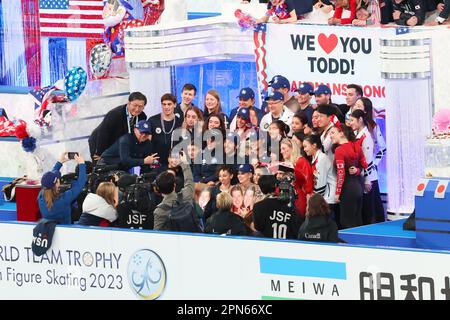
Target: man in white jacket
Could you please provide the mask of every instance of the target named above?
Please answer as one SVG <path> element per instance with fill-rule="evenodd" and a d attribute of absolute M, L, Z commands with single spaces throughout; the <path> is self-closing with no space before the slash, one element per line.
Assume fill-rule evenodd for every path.
<path fill-rule="evenodd" d="M 276 120 L 280 120 L 290 127 L 291 127 L 292 120 L 294 113 L 288 108 L 284 104 L 284 99 L 283 95 L 279 92 L 273 92 L 267 96 L 265 100 L 268 102 L 269 113 L 268 113 L 262 117 L 260 125 L 260 129 L 264 131 L 268 131 L 269 127 L 272 122 Z"/>

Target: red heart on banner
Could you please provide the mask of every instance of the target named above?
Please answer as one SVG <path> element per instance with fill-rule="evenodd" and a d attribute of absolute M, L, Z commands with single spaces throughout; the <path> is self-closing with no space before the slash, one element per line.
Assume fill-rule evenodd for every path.
<path fill-rule="evenodd" d="M 335 34 L 331 34 L 331 35 L 327 37 L 325 34 L 321 33 L 318 37 L 318 41 L 323 50 L 328 54 L 332 52 L 336 47 L 338 43 L 338 39 L 336 35 Z"/>

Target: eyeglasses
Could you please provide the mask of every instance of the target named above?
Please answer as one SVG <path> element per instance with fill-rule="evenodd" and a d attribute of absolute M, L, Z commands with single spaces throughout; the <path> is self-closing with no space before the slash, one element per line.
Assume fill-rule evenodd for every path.
<path fill-rule="evenodd" d="M 134 108 L 143 109 L 145 108 L 145 105 L 143 104 L 136 103 L 130 102 L 130 106 Z"/>

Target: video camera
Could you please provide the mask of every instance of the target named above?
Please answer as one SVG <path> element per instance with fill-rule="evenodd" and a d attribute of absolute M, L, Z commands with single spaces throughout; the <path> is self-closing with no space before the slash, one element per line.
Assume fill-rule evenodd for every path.
<path fill-rule="evenodd" d="M 286 203 L 289 208 L 294 208 L 295 196 L 296 195 L 293 183 L 295 179 L 294 170 L 292 166 L 288 165 L 280 164 L 277 170 L 283 172 L 281 178 L 279 176 L 277 185 L 279 190 L 278 199 Z"/>
<path fill-rule="evenodd" d="M 154 191 L 155 190 L 153 182 L 154 175 L 149 173 L 139 176 L 132 174 L 125 174 L 121 176 L 118 182 L 118 187 L 122 194 L 121 200 L 117 209 L 119 214 L 118 223 L 119 227 L 125 228 L 142 229 L 153 229 L 153 213 L 160 200 Z"/>

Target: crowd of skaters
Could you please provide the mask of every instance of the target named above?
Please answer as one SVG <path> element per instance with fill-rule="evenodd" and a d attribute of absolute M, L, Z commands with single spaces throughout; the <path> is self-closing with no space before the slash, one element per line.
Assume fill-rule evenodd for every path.
<path fill-rule="evenodd" d="M 166 205 L 173 206 L 179 194 L 193 201 L 206 232 L 240 235 L 256 235 L 277 238 L 297 238 L 315 241 L 338 241 L 336 230 L 385 221 L 385 216 L 378 185 L 377 166 L 386 152 L 384 139 L 374 119 L 374 112 L 371 100 L 363 96 L 362 87 L 354 84 L 347 85 L 345 104 L 334 104 L 330 87 L 322 84 L 314 88 L 310 83 L 302 83 L 292 96 L 289 79 L 277 74 L 269 81 L 270 91 L 261 107 L 255 106 L 255 91 L 251 88 L 242 88 L 237 97 L 237 106 L 228 114 L 223 112 L 219 93 L 215 90 L 207 91 L 202 108 L 192 104 L 198 92 L 193 84 L 184 84 L 181 94 L 181 102 L 177 103 L 177 98 L 169 92 L 161 97 L 161 113 L 148 118 L 143 111 L 147 102 L 146 96 L 138 92 L 131 93 L 127 104 L 111 109 L 89 139 L 91 157 L 96 166 L 117 165 L 121 170 L 128 171 L 137 166 L 145 173 L 154 174 L 159 204 L 152 208 L 152 220 L 147 229 L 170 230 Z M 119 191 L 109 182 L 102 182 L 95 194 L 89 194 L 82 206 L 83 213 L 79 223 L 87 225 L 113 225 L 118 218 L 117 210 L 120 205 Z M 44 174 L 39 204 L 44 217 L 55 218 L 62 223 L 71 223 L 70 219 L 62 208 L 77 197 L 86 175 L 81 174 L 63 202 L 57 190 L 59 178 L 57 171 L 68 158 L 63 155 L 52 172 Z M 292 177 L 290 181 L 294 194 L 292 201 L 280 200 L 280 183 L 284 177 Z M 79 172 L 84 170 L 84 161 L 78 154 L 75 159 L 80 163 Z"/>

